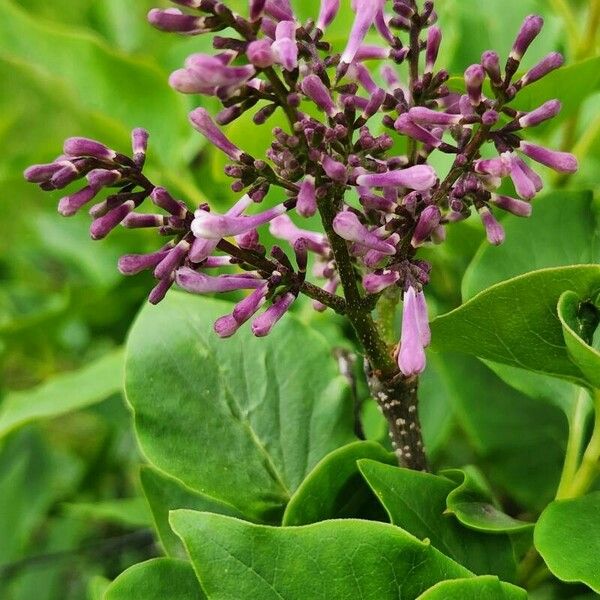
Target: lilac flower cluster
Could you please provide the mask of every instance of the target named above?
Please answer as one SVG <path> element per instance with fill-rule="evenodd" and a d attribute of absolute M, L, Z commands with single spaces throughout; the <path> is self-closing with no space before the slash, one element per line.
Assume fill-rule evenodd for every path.
<path fill-rule="evenodd" d="M 554 52 L 516 79 L 522 58 L 542 28 L 542 18 L 532 15 L 524 21 L 503 69 L 497 53 L 488 51 L 464 72 L 465 94 L 452 93 L 447 86 L 448 72 L 436 68 L 442 37 L 432 1 L 419 6 L 415 0 L 350 0 L 355 17 L 345 47 L 337 54 L 324 37 L 342 7 L 340 0 L 322 0 L 315 21 L 300 22 L 288 0 L 250 0 L 248 17 L 240 16 L 218 0 L 172 0 L 183 9 L 152 9 L 148 21 L 160 30 L 187 35 L 213 34 L 214 54 L 193 53 L 168 81 L 180 93 L 215 96 L 224 106 L 214 119 L 201 107 L 189 114 L 192 126 L 230 159 L 225 171 L 241 199 L 223 215 L 202 204 L 194 213 L 163 188 L 154 186 L 142 173 L 148 136 L 144 130 L 133 131 L 133 157 L 124 156 L 95 141 L 79 138 L 67 140 L 63 154 L 50 164 L 30 167 L 24 176 L 46 190 L 59 189 L 85 176 L 87 185 L 59 202 L 59 212 L 71 216 L 107 187 L 116 191 L 90 209 L 92 238 L 102 238 L 120 223 L 126 227 L 151 227 L 170 240 L 153 254 L 122 256 L 118 268 L 127 275 L 151 268 L 157 281 L 149 300 L 158 303 L 173 284 L 196 294 L 251 290 L 249 294 L 215 324 L 216 334 L 227 338 L 251 318 L 254 335 L 265 336 L 302 292 L 313 298 L 317 311 L 330 307 L 349 316 L 359 336 L 365 321 L 356 315 L 370 314 L 380 295 L 395 289 L 404 294 L 402 338 L 394 353 L 398 368 L 406 378 L 422 373 L 430 337 L 424 291 L 431 267 L 416 255 L 421 245 L 442 243 L 447 225 L 478 213 L 492 245 L 504 242 L 504 230 L 494 214 L 497 208 L 524 217 L 531 215 L 531 201 L 542 188 L 542 180 L 523 157 L 561 172 L 575 172 L 578 164 L 572 155 L 543 148 L 522 139 L 523 131 L 557 116 L 561 104 L 554 99 L 527 114 L 509 106 L 520 90 L 562 65 L 562 57 Z M 221 128 L 248 112 L 259 126 L 279 109 L 288 117 L 289 129 L 273 129 L 273 142 L 265 157 L 250 156 L 231 142 Z M 434 151 L 454 155 L 452 168 L 442 177 L 426 162 Z M 271 234 L 291 245 L 294 263 L 279 245 L 267 250 L 261 242 L 261 228 L 267 225 Z M 311 231 L 295 224 L 289 213 L 303 219 L 319 214 L 324 231 Z M 135 211 L 147 197 L 166 215 Z M 498 191 L 504 178 L 512 180 L 517 198 Z M 248 214 L 250 207 L 267 200 L 271 207 Z M 483 145 L 492 145 L 498 156 L 482 156 Z M 397 153 L 397 140 L 406 141 L 406 151 Z M 315 283 L 306 281 L 309 262 Z M 234 266 L 237 271 L 223 273 L 221 268 Z"/>

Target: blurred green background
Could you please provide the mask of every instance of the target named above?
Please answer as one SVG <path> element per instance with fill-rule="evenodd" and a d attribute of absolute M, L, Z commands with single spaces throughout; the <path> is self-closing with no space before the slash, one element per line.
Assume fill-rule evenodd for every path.
<path fill-rule="evenodd" d="M 152 284 L 149 277 L 122 278 L 115 268 L 119 254 L 154 249 L 158 242 L 148 233 L 117 232 L 102 244 L 89 240 L 87 215 L 62 220 L 56 213 L 57 194 L 44 194 L 21 178 L 27 165 L 54 159 L 67 135 L 95 137 L 127 153 L 131 127 L 143 126 L 152 132 L 148 175 L 193 204 L 207 198 L 219 205 L 233 198 L 221 170 L 222 158 L 202 146 L 202 139 L 187 126 L 187 112 L 201 100 L 179 96 L 167 86 L 167 76 L 190 52 L 207 50 L 208 39 L 170 36 L 149 28 L 144 17 L 150 7 L 170 4 L 153 0 L 0 0 L 0 177 L 2 181 L 0 232 L 0 596 L 1 600 L 96 598 L 105 578 L 112 578 L 131 564 L 159 552 L 152 540 L 148 510 L 138 491 L 137 474 L 140 461 L 120 389 L 122 346 L 129 326 Z M 598 188 L 600 167 L 600 67 L 597 36 L 589 14 L 596 0 L 439 0 L 438 12 L 445 35 L 441 62 L 456 76 L 490 47 L 506 56 L 521 19 L 533 11 L 546 16 L 546 29 L 527 57 L 527 66 L 551 50 L 564 51 L 570 71 L 547 84 L 547 98 L 558 97 L 566 101 L 562 118 L 536 132 L 540 140 L 576 152 L 582 163 L 581 172 L 568 180 L 548 178 L 554 187 Z M 460 301 L 460 279 L 481 239 L 481 228 L 466 226 L 461 235 L 436 254 L 435 299 L 440 308 L 449 309 Z M 461 421 L 446 408 L 457 461 L 477 460 L 476 451 L 461 434 Z M 232 126 L 232 137 L 250 143 L 249 151 L 266 147 L 270 141 L 245 120 Z M 317 13 L 319 0 L 296 0 L 296 7 L 306 16 Z M 317 319 L 322 331 L 337 324 L 331 316 L 315 316 L 302 306 L 306 319 Z M 341 40 L 350 17 L 341 17 L 332 34 Z"/>

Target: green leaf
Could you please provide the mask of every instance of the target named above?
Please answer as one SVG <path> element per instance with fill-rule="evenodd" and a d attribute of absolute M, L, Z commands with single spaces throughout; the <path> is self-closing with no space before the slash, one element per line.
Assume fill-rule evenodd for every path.
<path fill-rule="evenodd" d="M 523 394 L 508 385 L 477 359 L 464 355 L 442 354 L 451 391 L 450 398 L 458 421 L 479 458 L 486 467 L 486 476 L 492 483 L 519 503 L 531 510 L 540 511 L 553 499 L 560 476 L 565 453 L 567 434 L 567 423 L 562 412 L 551 404 Z"/>
<path fill-rule="evenodd" d="M 188 558 L 180 539 L 173 533 L 168 520 L 170 510 L 186 508 L 206 512 L 212 512 L 237 517 L 242 517 L 242 513 L 226 503 L 216 500 L 186 487 L 179 481 L 164 474 L 149 466 L 143 466 L 140 473 L 141 483 L 148 503 L 150 507 L 157 532 L 165 552 L 170 556 L 176 558 Z"/>
<path fill-rule="evenodd" d="M 558 304 L 558 314 L 563 330 L 564 338 L 570 358 L 580 369 L 586 377 L 590 385 L 595 388 L 600 388 L 600 351 L 592 346 L 594 334 L 597 328 L 600 317 L 600 310 L 588 300 L 583 303 L 576 293 L 567 290 L 560 298 Z"/>
<path fill-rule="evenodd" d="M 368 460 L 360 460 L 359 469 L 387 511 L 392 523 L 423 540 L 428 539 L 433 546 L 477 574 L 492 574 L 508 580 L 515 579 L 515 564 L 510 538 L 505 535 L 491 535 L 467 529 L 451 515 L 446 514 L 446 499 L 457 485 L 447 478 L 387 465 Z"/>
<path fill-rule="evenodd" d="M 561 190 L 535 200 L 532 218 L 525 219 L 510 215 L 502 220 L 506 233 L 506 241 L 502 246 L 495 247 L 486 242 L 482 244 L 464 276 L 462 287 L 463 299 L 467 300 L 494 284 L 504 281 L 525 273 L 550 267 L 569 266 L 579 264 L 592 264 L 600 262 L 600 227 L 599 214 L 591 192 Z M 557 227 L 560 227 L 560 238 L 557 238 Z"/>
<path fill-rule="evenodd" d="M 152 523 L 152 519 L 146 503 L 143 498 L 127 498 L 123 499 L 118 499 L 93 502 L 89 502 L 67 503 L 63 504 L 64 511 L 70 516 L 84 520 L 88 522 L 97 522 L 113 524 L 132 529 L 149 527 Z"/>
<path fill-rule="evenodd" d="M 104 600 L 176 600 L 203 600 L 205 596 L 194 573 L 192 566 L 187 562 L 180 560 L 168 558 L 158 558 L 134 565 L 120 575 L 108 588 L 104 596 Z"/>
<path fill-rule="evenodd" d="M 252 519 L 279 522 L 286 503 L 308 473 L 326 454 L 354 439 L 351 409 L 346 381 L 339 375 L 328 345 L 322 337 L 289 315 L 264 339 L 255 338 L 245 327 L 231 340 L 222 340 L 213 333 L 213 323 L 218 317 L 231 312 L 232 304 L 174 292 L 157 307 L 145 306 L 133 327 L 127 346 L 126 373 L 126 393 L 134 412 L 136 430 L 142 451 L 156 467 L 183 482 L 187 487 L 230 504 Z"/>
<path fill-rule="evenodd" d="M 304 525 L 334 518 L 362 517 L 372 519 L 380 513 L 372 507 L 377 508 L 377 503 L 372 493 L 361 476 L 357 466 L 357 460 L 366 458 L 390 464 L 397 463 L 394 454 L 387 451 L 377 443 L 365 441 L 359 441 L 335 450 L 324 458 L 305 479 L 292 497 L 286 508 L 283 519 L 283 525 L 288 526 Z"/>
<path fill-rule="evenodd" d="M 502 511 L 489 486 L 478 469 L 470 465 L 462 469 L 443 470 L 441 474 L 455 482 L 458 486 L 449 493 L 446 502 L 447 509 L 446 513 L 453 514 L 464 525 L 472 529 L 489 533 L 517 533 L 532 530 L 534 524 L 514 519 Z"/>
<path fill-rule="evenodd" d="M 90 579 L 87 588 L 87 600 L 103 600 L 106 591 L 110 585 L 110 580 L 102 576 L 97 575 Z"/>
<path fill-rule="evenodd" d="M 439 552 L 428 543 L 422 542 L 400 529 L 388 524 L 350 519 L 330 521 L 299 527 L 272 527 L 256 525 L 236 519 L 212 514 L 182 510 L 171 513 L 171 526 L 183 540 L 208 598 L 223 600 L 304 600 L 310 598 L 326 598 L 330 600 L 344 600 L 357 597 L 372 600 L 413 600 L 437 582 L 450 578 L 469 577 L 468 571 Z"/>
<path fill-rule="evenodd" d="M 82 368 L 78 371 L 58 375 L 46 382 L 32 389 L 10 393 L 0 407 L 0 438 L 26 424 L 37 420 L 57 417 L 98 403 L 119 392 L 122 387 L 123 351 L 119 349 Z"/>
<path fill-rule="evenodd" d="M 600 492 L 596 492 L 580 498 L 553 502 L 545 509 L 537 523 L 534 533 L 535 546 L 551 571 L 557 578 L 569 582 L 582 582 L 600 594 L 600 522 L 598 518 L 600 511 Z"/>
<path fill-rule="evenodd" d="M 477 578 L 444 581 L 437 584 L 428 590 L 417 599 L 420 600 L 526 600 L 527 596 L 527 592 L 521 588 L 499 581 L 497 577 L 489 576 L 475 577 Z"/>
<path fill-rule="evenodd" d="M 481 358 L 551 375 L 585 385 L 585 377 L 569 357 L 556 311 L 557 302 L 563 291 L 572 290 L 584 298 L 591 298 L 600 287 L 600 265 L 581 265 L 568 267 L 545 269 L 520 276 L 488 288 L 455 310 L 435 319 L 432 323 L 433 348 L 440 351 L 457 351 L 473 354 Z"/>
<path fill-rule="evenodd" d="M 167 86 L 167 74 L 146 59 L 133 59 L 116 51 L 93 35 L 41 21 L 24 11 L 9 0 L 0 0 L 0 53 L 28 62 L 50 73 L 60 73 L 63 80 L 68 81 L 82 107 L 114 117 L 129 128 L 144 126 L 151 130 L 155 149 L 166 165 L 182 165 L 182 148 L 191 133 L 186 121 L 186 101 Z M 73 136 L 86 132 L 72 132 Z"/>

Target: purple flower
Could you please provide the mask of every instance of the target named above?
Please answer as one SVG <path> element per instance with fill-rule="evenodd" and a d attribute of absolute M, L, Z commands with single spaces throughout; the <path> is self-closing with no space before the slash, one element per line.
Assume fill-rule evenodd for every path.
<path fill-rule="evenodd" d="M 499 61 L 499 57 L 497 53 L 492 51 L 487 51 L 482 54 L 481 63 L 493 85 L 498 86 L 502 84 L 502 78 Z"/>
<path fill-rule="evenodd" d="M 481 103 L 482 97 L 482 88 L 485 77 L 485 69 L 479 64 L 474 64 L 467 68 L 465 72 L 465 83 L 470 101 L 473 106 L 477 106 Z"/>
<path fill-rule="evenodd" d="M 562 105 L 558 100 L 550 100 L 538 108 L 524 115 L 518 119 L 519 126 L 523 128 L 533 127 L 538 125 L 543 122 L 553 118 L 560 113 Z"/>
<path fill-rule="evenodd" d="M 347 211 L 343 211 L 334 217 L 333 226 L 336 233 L 342 238 L 348 241 L 356 242 L 363 246 L 373 249 L 388 255 L 394 255 L 396 251 L 395 245 L 382 240 L 364 226 L 353 212 Z"/>
<path fill-rule="evenodd" d="M 88 156 L 103 160 L 112 161 L 117 157 L 117 153 L 101 143 L 94 140 L 82 137 L 71 137 L 64 142 L 63 151 L 68 156 L 77 157 Z"/>
<path fill-rule="evenodd" d="M 212 213 L 202 209 L 196 211 L 191 227 L 193 234 L 198 238 L 212 240 L 219 240 L 225 237 L 240 235 L 270 221 L 276 217 L 286 212 L 286 208 L 284 204 L 280 205 L 253 216 L 237 216 L 223 215 Z"/>
<path fill-rule="evenodd" d="M 425 73 L 429 74 L 433 73 L 434 66 L 437 59 L 442 38 L 442 32 L 438 27 L 434 26 L 429 28 L 426 49 Z"/>
<path fill-rule="evenodd" d="M 377 294 L 398 282 L 401 276 L 398 271 L 385 270 L 380 273 L 368 273 L 363 279 L 363 285 L 368 294 Z"/>
<path fill-rule="evenodd" d="M 346 47 L 341 57 L 341 63 L 348 65 L 352 63 L 370 28 L 373 24 L 377 15 L 383 8 L 385 0 L 354 0 L 353 4 L 353 8 L 356 14 Z"/>
<path fill-rule="evenodd" d="M 421 213 L 411 241 L 411 245 L 416 248 L 428 240 L 441 223 L 441 213 L 439 208 L 433 204 L 425 208 Z"/>
<path fill-rule="evenodd" d="M 286 240 L 293 245 L 300 239 L 305 239 L 308 245 L 308 249 L 320 255 L 325 255 L 329 253 L 330 249 L 326 237 L 322 234 L 299 228 L 292 222 L 288 215 L 284 214 L 272 220 L 269 225 L 269 232 L 275 237 Z"/>
<path fill-rule="evenodd" d="M 248 46 L 246 53 L 249 61 L 258 68 L 267 68 L 274 64 L 276 60 L 276 58 L 272 49 L 272 43 L 267 39 L 262 39 L 251 42 Z"/>
<path fill-rule="evenodd" d="M 402 373 L 407 377 L 418 375 L 424 371 L 426 364 L 426 359 L 424 349 L 429 343 L 430 337 L 426 305 L 423 292 L 416 292 L 415 288 L 410 286 L 404 295 L 401 342 L 398 353 L 398 365 Z"/>
<path fill-rule="evenodd" d="M 251 21 L 257 21 L 261 17 L 264 10 L 266 4 L 266 0 L 250 0 L 249 11 Z"/>
<path fill-rule="evenodd" d="M 317 27 L 323 31 L 333 22 L 339 10 L 340 6 L 340 0 L 321 0 L 320 12 L 317 21 Z"/>
<path fill-rule="evenodd" d="M 172 73 L 169 79 L 169 84 L 180 93 L 195 94 L 216 95 L 220 90 L 224 90 L 223 96 L 229 97 L 241 86 L 254 76 L 255 70 L 252 65 L 234 66 L 227 66 L 233 55 L 225 54 L 214 56 L 199 53 L 190 55 L 186 60 L 185 67 Z"/>
<path fill-rule="evenodd" d="M 255 336 L 259 337 L 263 337 L 269 334 L 275 325 L 290 308 L 296 298 L 294 294 L 287 292 L 278 298 L 258 317 L 252 322 L 252 331 Z"/>
<path fill-rule="evenodd" d="M 347 171 L 346 166 L 342 163 L 338 161 L 327 155 L 324 155 L 322 161 L 322 165 L 325 172 L 333 181 L 344 184 L 347 180 Z"/>
<path fill-rule="evenodd" d="M 499 208 L 520 217 L 529 217 L 532 213 L 532 207 L 530 203 L 517 199 L 501 195 L 492 194 L 490 202 Z"/>
<path fill-rule="evenodd" d="M 533 160 L 559 172 L 572 173 L 576 172 L 578 168 L 578 162 L 576 158 L 573 154 L 551 150 L 528 142 L 522 141 L 518 149 L 524 154 Z"/>
<path fill-rule="evenodd" d="M 434 125 L 450 126 L 459 124 L 462 119 L 462 115 L 458 114 L 452 114 L 438 111 L 423 107 L 414 107 L 409 110 L 408 115 L 411 120 L 416 123 L 429 126 Z"/>
<path fill-rule="evenodd" d="M 333 117 L 338 111 L 327 88 L 322 81 L 317 75 L 308 75 L 303 81 L 301 85 L 302 91 L 322 110 L 329 116 Z"/>
<path fill-rule="evenodd" d="M 310 175 L 306 175 L 302 183 L 301 183 L 296 207 L 297 213 L 304 217 L 312 217 L 317 211 L 316 190 L 314 177 Z"/>
<path fill-rule="evenodd" d="M 385 173 L 360 175 L 357 179 L 357 184 L 361 186 L 370 187 L 403 187 L 419 191 L 424 191 L 430 189 L 435 183 L 437 179 L 437 175 L 432 167 L 428 165 L 417 165 L 406 169 L 389 171 Z"/>
<path fill-rule="evenodd" d="M 221 150 L 234 161 L 238 161 L 242 157 L 243 152 L 229 140 L 213 122 L 207 110 L 203 108 L 197 108 L 189 114 L 189 119 L 195 129 L 205 136 L 209 142 Z"/>
<path fill-rule="evenodd" d="M 291 21 L 282 21 L 277 24 L 275 41 L 272 46 L 272 50 L 276 58 L 278 63 L 282 65 L 285 70 L 290 71 L 294 70 L 298 65 L 298 45 L 295 38 L 296 26 L 296 22 Z"/>
<path fill-rule="evenodd" d="M 517 36 L 510 55 L 513 60 L 520 62 L 523 56 L 535 38 L 539 35 L 544 23 L 542 17 L 535 15 L 531 15 L 526 17 Z"/>
<path fill-rule="evenodd" d="M 151 9 L 148 14 L 147 18 L 149 23 L 158 29 L 163 31 L 180 33 L 190 35 L 194 35 L 210 31 L 210 29 L 205 28 L 206 17 L 198 17 L 186 14 L 179 10 L 174 8 L 169 8 L 164 10 L 158 9 Z"/>
<path fill-rule="evenodd" d="M 553 52 L 548 55 L 525 74 L 515 85 L 520 88 L 535 82 L 544 77 L 552 71 L 561 67 L 564 62 L 563 56 L 557 52 Z"/>
<path fill-rule="evenodd" d="M 255 289 L 261 287 L 264 283 L 262 279 L 253 276 L 239 275 L 230 275 L 210 276 L 187 267 L 181 267 L 176 272 L 176 282 L 178 286 L 192 293 L 198 294 L 213 293 L 222 293 L 245 289 Z"/>
<path fill-rule="evenodd" d="M 505 239 L 505 232 L 503 227 L 497 220 L 487 207 L 483 207 L 479 209 L 479 214 L 486 230 L 488 241 L 493 245 L 501 245 Z"/>

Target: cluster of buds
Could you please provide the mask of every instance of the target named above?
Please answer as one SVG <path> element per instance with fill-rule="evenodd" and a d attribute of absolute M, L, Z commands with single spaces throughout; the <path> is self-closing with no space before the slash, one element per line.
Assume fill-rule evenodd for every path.
<path fill-rule="evenodd" d="M 148 21 L 160 30 L 187 35 L 213 35 L 214 54 L 192 54 L 170 78 L 169 84 L 180 93 L 218 97 L 224 107 L 214 118 L 202 107 L 190 113 L 190 124 L 230 160 L 224 170 L 241 199 L 223 215 L 202 204 L 194 213 L 163 188 L 154 186 L 142 173 L 148 135 L 135 129 L 133 157 L 126 157 L 95 141 L 78 138 L 66 141 L 63 155 L 50 164 L 31 167 L 24 176 L 47 190 L 60 188 L 77 179 L 87 176 L 87 186 L 60 201 L 59 212 L 72 215 L 106 186 L 119 190 L 91 208 L 93 238 L 102 238 L 119 223 L 126 227 L 152 227 L 170 240 L 153 254 L 122 256 L 118 266 L 125 275 L 151 268 L 158 282 L 149 299 L 158 303 L 173 284 L 197 294 L 251 290 L 250 294 L 214 324 L 217 335 L 228 337 L 251 318 L 254 335 L 265 336 L 302 293 L 312 297 L 317 311 L 328 307 L 354 317 L 359 310 L 370 311 L 384 291 L 395 288 L 404 296 L 402 336 L 394 354 L 401 372 L 408 378 L 423 371 L 430 337 L 424 291 L 432 267 L 417 256 L 420 246 L 444 242 L 446 226 L 478 212 L 491 244 L 501 244 L 505 233 L 494 213 L 497 208 L 525 217 L 531 214 L 531 200 L 542 189 L 542 181 L 522 156 L 561 172 L 573 172 L 578 167 L 574 156 L 546 149 L 523 140 L 521 132 L 556 116 L 561 104 L 555 99 L 530 112 L 522 113 L 509 106 L 520 90 L 562 65 L 562 56 L 552 53 L 516 80 L 523 56 L 543 26 L 540 16 L 525 19 L 503 70 L 497 53 L 487 52 L 464 72 L 465 92 L 461 95 L 448 89 L 448 71 L 436 69 L 442 36 L 432 1 L 419 6 L 415 0 L 350 0 L 355 18 L 343 53 L 334 53 L 325 33 L 340 11 L 340 0 L 322 0 L 316 19 L 301 23 L 288 0 L 250 0 L 247 18 L 236 13 L 219 0 L 172 0 L 182 8 L 150 10 Z M 286 115 L 290 128 L 273 130 L 273 142 L 264 157 L 253 157 L 232 143 L 221 128 L 247 113 L 261 126 L 279 109 Z M 427 162 L 433 151 L 454 155 L 452 168 L 442 177 Z M 260 238 L 264 227 L 291 246 L 291 259 L 279 245 L 267 251 Z M 298 226 L 297 221 L 319 214 L 322 233 Z M 167 215 L 135 211 L 147 197 Z M 517 198 L 497 193 L 504 177 L 513 181 Z M 498 153 L 496 158 L 482 158 L 482 147 L 491 143 Z M 366 43 L 372 28 L 379 35 L 379 44 Z M 406 152 L 397 154 L 398 138 L 406 140 Z M 312 260 L 313 283 L 307 280 L 307 267 Z M 268 199 L 269 208 L 248 210 Z"/>

